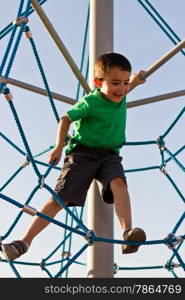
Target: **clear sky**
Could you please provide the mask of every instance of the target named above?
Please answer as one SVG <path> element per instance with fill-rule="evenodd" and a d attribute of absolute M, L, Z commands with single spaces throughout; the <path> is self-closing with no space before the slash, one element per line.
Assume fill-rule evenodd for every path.
<path fill-rule="evenodd" d="M 134 226 L 139 226 L 146 230 L 148 240 L 155 240 L 164 239 L 173 229 L 184 211 L 184 203 L 166 176 L 157 169 L 143 172 L 126 173 L 131 200 Z M 142 7 L 137 0 L 114 0 L 114 51 L 121 53 L 128 57 L 132 64 L 134 73 L 139 70 L 146 70 L 156 61 L 175 46 L 170 40 Z M 28 141 L 31 150 L 34 155 L 46 149 L 55 142 L 57 124 L 49 102 L 46 97 L 12 86 L 8 85 L 13 96 L 13 101 Z M 184 107 L 184 96 L 155 103 L 128 109 L 127 118 L 127 142 L 155 140 L 166 131 Z M 42 7 L 57 31 L 61 39 L 78 66 L 80 62 L 89 0 L 72 0 L 66 1 L 48 0 Z M 65 96 L 76 98 L 77 80 L 36 14 L 32 14 L 29 18 L 29 25 L 46 74 L 50 89 Z M 128 102 L 144 98 L 177 91 L 184 89 L 185 59 L 183 53 L 179 53 L 148 78 L 145 84 L 132 91 L 127 98 Z M 120 245 L 115 245 L 114 250 L 115 254 L 114 261 L 121 267 L 127 267 L 165 265 L 172 254 L 171 250 L 165 245 L 150 245 L 142 246 L 136 254 L 121 256 Z M 44 86 L 29 42 L 23 35 L 9 77 L 29 83 L 44 88 Z M 147 146 L 126 146 L 122 148 L 121 153 L 125 170 L 160 165 L 161 161 L 159 149 L 155 144 Z M 63 237 L 63 230 L 52 224 L 34 241 L 29 251 L 18 260 L 40 263 L 43 258 L 47 257 Z M 185 6 L 184 0 L 168 1 L 150 0 L 153 5 L 181 39 L 185 36 L 184 32 L 185 24 L 184 16 Z M 22 171 L 2 192 L 2 193 L 23 204 L 27 199 L 38 181 L 31 165 Z M 1 171 L 0 186 L 4 184 L 10 177 L 25 161 L 24 157 L 1 138 L 0 142 L 0 167 Z M 1 132 L 5 135 L 24 151 L 25 149 L 8 103 L 1 94 L 0 101 L 0 122 Z M 183 115 L 165 139 L 167 148 L 174 153 L 184 145 L 184 117 Z M 0 235 L 4 236 L 19 212 L 18 208 L 1 199 L 0 214 Z M 18 10 L 19 1 L 1 1 L 4 9 L 0 11 L 0 31 L 15 18 Z M 164 269 L 159 270 L 119 271 L 114 277 L 172 277 L 171 273 Z M 165 168 L 182 193 L 184 193 L 184 172 L 174 162 L 170 161 Z M 9 241 L 20 238 L 31 221 L 31 216 L 24 214 L 5 241 Z M 22 277 L 48 277 L 39 267 L 19 265 L 17 269 Z M 29 204 L 37 209 L 45 202 L 49 195 L 47 191 L 40 189 Z M 86 267 L 74 264 L 69 270 L 69 277 L 86 277 Z M 80 237 L 73 235 L 72 254 L 75 254 L 84 244 L 84 240 Z M 1 262 L 0 277 L 15 277 L 9 266 Z M 66 112 L 70 105 L 54 100 L 60 117 Z M 47 184 L 53 188 L 59 172 L 54 170 L 47 178 Z M 6 49 L 10 33 L 1 41 L 0 56 L 1 62 Z M 120 239 L 120 230 L 116 217 L 114 221 L 115 238 Z M 181 164 L 185 164 L 184 151 L 177 156 Z M 184 277 L 184 271 L 178 267 L 175 271 L 178 277 Z M 183 222 L 178 230 L 177 235 L 183 235 L 185 227 Z M 87 226 L 87 203 L 86 203 L 83 221 Z M 86 252 L 79 257 L 79 262 L 86 262 Z M 57 272 L 58 267 L 53 266 L 49 269 L 53 275 Z M 47 162 L 48 153 L 40 157 L 40 161 Z M 65 216 L 63 211 L 56 218 L 63 221 Z M 59 260 L 61 253 L 57 253 L 52 260 Z M 184 259 L 184 250 L 182 246 L 179 253 Z M 40 172 L 44 174 L 45 168 L 38 165 Z"/>

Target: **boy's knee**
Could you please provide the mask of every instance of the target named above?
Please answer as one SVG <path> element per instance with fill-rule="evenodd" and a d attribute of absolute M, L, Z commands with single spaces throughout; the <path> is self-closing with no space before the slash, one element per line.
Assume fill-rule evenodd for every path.
<path fill-rule="evenodd" d="M 113 179 L 110 184 L 111 188 L 125 188 L 123 189 L 127 188 L 127 186 L 124 180 L 122 179 L 124 178 L 118 177 L 117 177 Z"/>
<path fill-rule="evenodd" d="M 63 208 L 62 207 L 60 203 L 56 201 L 56 198 L 55 200 L 52 196 L 50 199 L 49 197 L 49 201 L 51 204 L 52 205 L 59 209 L 59 210 Z"/>

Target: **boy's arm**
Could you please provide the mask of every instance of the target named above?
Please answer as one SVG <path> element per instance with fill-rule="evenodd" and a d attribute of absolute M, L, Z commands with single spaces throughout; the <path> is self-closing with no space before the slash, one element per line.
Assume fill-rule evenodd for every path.
<path fill-rule="evenodd" d="M 72 122 L 68 117 L 67 115 L 64 115 L 59 122 L 57 132 L 56 140 L 56 144 L 54 148 L 50 154 L 48 159 L 48 163 L 50 163 L 53 161 L 55 161 L 54 166 L 56 166 L 59 162 L 61 158 L 62 153 L 65 141 L 65 139 L 67 135 L 70 125 Z"/>
<path fill-rule="evenodd" d="M 144 83 L 146 80 L 141 78 L 141 77 L 144 72 L 145 71 L 140 71 L 135 74 L 131 75 L 130 81 L 129 84 L 129 92 L 137 86 Z"/>

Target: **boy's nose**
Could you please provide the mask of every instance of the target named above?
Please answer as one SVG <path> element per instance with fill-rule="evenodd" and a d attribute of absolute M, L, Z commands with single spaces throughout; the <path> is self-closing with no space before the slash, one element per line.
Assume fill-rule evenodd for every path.
<path fill-rule="evenodd" d="M 119 91 L 121 93 L 125 93 L 127 89 L 128 88 L 124 85 L 122 86 L 120 86 Z"/>
<path fill-rule="evenodd" d="M 125 86 L 125 93 L 128 93 L 129 89 L 128 85 L 126 88 Z"/>
<path fill-rule="evenodd" d="M 122 93 L 126 94 L 127 92 L 128 94 L 129 88 L 128 86 L 127 86 L 123 86 L 122 89 Z"/>

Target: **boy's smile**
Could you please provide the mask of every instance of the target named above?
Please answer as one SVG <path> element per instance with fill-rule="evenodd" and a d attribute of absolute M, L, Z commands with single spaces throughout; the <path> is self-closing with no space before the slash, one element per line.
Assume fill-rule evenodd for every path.
<path fill-rule="evenodd" d="M 106 74 L 104 78 L 100 80 L 100 79 L 95 78 L 95 84 L 99 87 L 105 98 L 106 98 L 111 101 L 116 103 L 120 103 L 125 95 L 127 94 L 129 90 L 130 72 L 126 71 L 124 71 L 118 67 L 114 67 L 109 70 L 108 74 Z"/>

